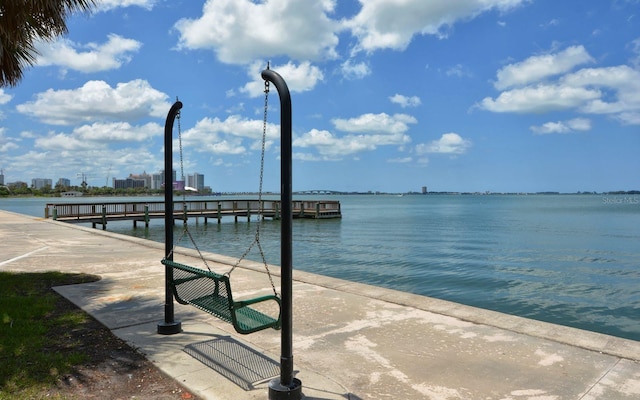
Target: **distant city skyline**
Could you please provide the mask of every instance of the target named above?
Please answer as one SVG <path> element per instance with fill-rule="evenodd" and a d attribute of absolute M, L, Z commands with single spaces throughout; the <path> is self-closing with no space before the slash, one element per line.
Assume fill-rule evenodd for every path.
<path fill-rule="evenodd" d="M 617 192 L 640 192 L 640 188 L 622 188 L 614 190 L 589 190 L 585 191 L 579 190 L 575 191 L 555 190 L 519 191 L 500 190 L 492 191 L 477 191 L 461 189 L 455 190 L 429 190 L 429 186 L 424 185 L 404 191 L 384 191 L 368 189 L 360 190 L 339 190 L 331 188 L 320 188 L 299 190 L 293 189 L 297 193 L 313 192 L 336 193 L 416 193 L 425 194 L 432 193 L 436 194 L 447 193 L 505 194 L 550 194 L 554 193 L 571 194 L 591 193 L 595 194 Z M 87 185 L 91 187 L 103 187 L 116 188 L 115 182 L 136 179 L 143 180 L 145 184 L 136 186 L 119 184 L 119 188 L 147 187 L 154 190 L 162 189 L 164 182 L 164 171 L 159 171 L 150 175 L 145 172 L 138 174 L 131 173 L 125 178 L 111 177 L 111 185 L 101 186 Z M 172 172 L 173 177 L 174 189 L 183 191 L 185 187 L 193 188 L 200 192 L 206 189 L 210 189 L 217 193 L 256 193 L 255 190 L 240 191 L 222 190 L 213 189 L 204 183 L 205 176 L 196 172 L 186 175 L 184 181 L 177 179 L 177 172 L 174 168 Z M 52 188 L 55 187 L 51 178 L 30 178 L 31 188 L 39 189 L 44 186 L 43 182 L 49 182 Z M 74 184 L 67 178 L 58 178 L 55 183 L 69 188 L 82 186 L 82 182 Z M 28 184 L 28 182 L 18 180 L 14 181 L 6 180 L 4 174 L 0 172 L 0 185 L 10 185 L 20 182 Z M 148 182 L 141 176 L 145 175 L 149 178 Z M 278 191 L 265 191 L 274 193 Z M 78 179 L 82 181 L 82 176 Z"/>
<path fill-rule="evenodd" d="M 109 179 L 105 180 L 105 185 L 99 186 L 87 185 L 91 187 L 127 188 L 144 187 L 156 190 L 162 189 L 164 184 L 164 171 L 160 171 L 149 175 L 146 171 L 140 174 L 130 173 L 128 177 L 122 178 L 112 177 L 110 186 Z M 54 185 L 54 179 L 50 178 L 43 178 L 39 177 L 30 179 L 30 187 L 36 189 L 41 189 L 47 186 L 53 188 L 57 185 L 68 188 L 82 186 L 86 178 L 85 174 L 81 174 L 77 179 L 81 182 L 77 184 L 72 184 L 70 179 L 62 177 L 57 179 Z M 180 179 L 176 179 L 177 174 L 174 169 L 172 172 L 173 179 L 173 183 L 180 182 L 183 189 L 186 186 L 194 189 L 197 191 L 203 191 L 206 187 L 204 184 L 204 174 L 200 174 L 196 172 L 186 175 L 184 182 Z M 0 173 L 0 185 L 5 185 L 5 177 L 3 173 Z M 7 185 L 15 184 L 19 182 L 29 183 L 21 180 L 11 181 L 7 180 Z M 136 181 L 142 182 L 142 184 L 131 183 Z M 122 183 L 128 181 L 130 183 Z"/>

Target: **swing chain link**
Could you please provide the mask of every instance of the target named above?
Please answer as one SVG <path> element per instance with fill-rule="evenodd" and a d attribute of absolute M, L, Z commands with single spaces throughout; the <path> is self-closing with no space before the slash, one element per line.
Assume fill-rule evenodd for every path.
<path fill-rule="evenodd" d="M 265 80 L 265 85 L 264 94 L 265 92 L 264 100 L 263 123 L 261 150 L 260 174 L 259 181 L 259 187 L 258 198 L 260 210 L 260 215 L 262 215 L 264 208 L 262 201 L 263 186 L 264 166 L 265 151 L 266 137 L 267 126 L 268 108 L 269 80 Z"/>
<path fill-rule="evenodd" d="M 208 264 L 206 259 L 203 255 L 192 235 L 188 228 L 188 222 L 185 209 L 186 205 L 186 188 L 183 188 L 182 192 L 183 208 L 183 230 L 181 235 L 176 243 L 176 246 L 171 250 L 169 255 L 173 254 L 175 248 L 186 234 L 190 240 L 207 269 L 211 272 L 211 269 Z M 178 110 L 176 117 L 178 124 L 179 153 L 180 155 L 180 171 L 181 177 L 184 185 L 184 173 L 183 150 L 182 138 L 181 123 L 181 112 L 182 111 Z"/>
<path fill-rule="evenodd" d="M 263 188 L 264 167 L 265 151 L 267 127 L 268 115 L 268 97 L 270 84 L 268 80 L 265 80 L 264 99 L 263 125 L 261 149 L 260 174 L 259 181 L 258 201 L 259 207 L 259 217 L 262 217 L 264 210 L 264 204 L 262 200 Z M 247 256 L 253 247 L 256 243 L 262 260 L 275 296 L 279 296 L 270 271 L 260 240 L 260 218 L 259 218 L 253 243 L 248 248 L 229 271 L 225 275 L 229 276 L 239 265 L 243 259 Z"/>
<path fill-rule="evenodd" d="M 260 178 L 259 189 L 259 195 L 260 213 L 262 214 L 264 210 L 264 204 L 262 200 L 263 186 L 264 164 L 265 150 L 268 115 L 268 97 L 270 86 L 270 82 L 265 79 L 265 87 L 264 91 L 265 95 L 264 100 L 263 125 L 262 139 L 261 158 Z M 257 244 L 271 285 L 275 296 L 278 296 L 278 294 L 262 248 L 259 238 L 259 233 L 260 223 L 256 230 L 256 236 L 255 240 Z M 267 69 L 270 67 L 267 64 Z"/>
<path fill-rule="evenodd" d="M 260 240 L 260 218 L 264 213 L 264 205 L 262 200 L 263 188 L 264 166 L 268 114 L 268 105 L 269 81 L 265 80 L 265 90 L 262 139 L 258 198 L 259 210 L 259 218 L 253 243 L 248 248 L 232 267 L 232 268 L 223 275 L 229 276 L 240 264 L 246 257 L 254 246 L 257 244 L 259 251 L 262 260 L 275 296 L 279 297 L 278 293 L 265 256 Z M 181 235 L 168 256 L 173 255 L 175 248 L 185 235 L 187 235 L 204 264 L 211 273 L 211 269 L 188 228 L 188 224 L 185 207 L 186 205 L 186 188 L 183 188 L 182 194 L 183 206 L 183 230 Z M 181 126 L 181 113 L 179 110 L 176 116 L 178 123 L 178 133 L 180 161 L 180 170 L 181 178 L 184 183 L 184 163 Z"/>

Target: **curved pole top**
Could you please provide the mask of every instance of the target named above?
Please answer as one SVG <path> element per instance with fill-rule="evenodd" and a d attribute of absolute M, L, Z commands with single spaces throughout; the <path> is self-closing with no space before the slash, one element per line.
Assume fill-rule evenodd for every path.
<path fill-rule="evenodd" d="M 176 101 L 172 106 L 169 111 L 165 122 L 165 136 L 167 133 L 168 129 L 172 128 L 173 127 L 173 123 L 178 112 L 183 106 L 182 102 L 178 100 L 176 100 Z"/>
<path fill-rule="evenodd" d="M 289 89 L 285 81 L 280 74 L 272 70 L 267 68 L 261 72 L 261 75 L 264 80 L 272 82 L 276 87 L 278 91 L 280 99 L 281 104 L 286 104 L 290 107 L 291 102 Z"/>

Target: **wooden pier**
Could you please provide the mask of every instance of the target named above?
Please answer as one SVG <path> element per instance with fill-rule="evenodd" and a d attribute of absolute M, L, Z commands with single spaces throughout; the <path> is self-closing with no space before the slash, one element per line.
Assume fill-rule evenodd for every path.
<path fill-rule="evenodd" d="M 147 228 L 151 219 L 161 219 L 165 217 L 164 201 L 132 201 L 129 202 L 71 203 L 50 203 L 45 206 L 45 218 L 72 223 L 91 223 L 94 228 L 100 224 L 105 231 L 108 221 L 132 220 L 135 228 L 138 222 L 143 222 Z M 249 222 L 252 216 L 259 216 L 263 218 L 280 219 L 281 204 L 278 200 L 214 200 L 180 200 L 174 202 L 174 220 L 185 220 L 203 217 L 206 224 L 209 218 L 215 218 L 219 224 L 223 217 L 233 216 L 236 223 L 239 218 L 246 218 Z M 292 205 L 293 218 L 309 218 L 314 219 L 341 218 L 340 201 L 315 200 L 293 201 Z"/>

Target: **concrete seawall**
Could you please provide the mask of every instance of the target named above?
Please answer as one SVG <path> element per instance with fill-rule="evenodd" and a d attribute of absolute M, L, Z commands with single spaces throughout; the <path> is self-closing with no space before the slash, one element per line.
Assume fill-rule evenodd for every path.
<path fill-rule="evenodd" d="M 590 399 L 617 400 L 640 399 L 640 342 L 589 332 L 382 288 L 340 280 L 294 270 L 294 364 L 307 399 L 473 399 L 530 400 Z M 141 351 L 160 368 L 199 396 L 209 399 L 267 399 L 267 382 L 279 359 L 280 331 L 268 330 L 245 336 L 237 335 L 229 325 L 191 307 L 176 305 L 176 318 L 182 320 L 184 333 L 164 337 L 156 333 L 157 323 L 163 319 L 164 287 L 163 244 L 75 225 L 0 211 L 0 271 L 29 272 L 51 270 L 97 274 L 103 278 L 99 282 L 61 287 L 57 291 L 91 314 L 119 336 Z M 270 285 L 262 265 L 246 260 L 232 275 L 235 299 L 270 293 Z M 207 253 L 211 269 L 225 273 L 236 259 Z M 204 267 L 193 250 L 179 249 L 174 258 L 189 265 Z M 258 366 L 264 376 L 254 376 L 247 373 L 248 366 Z M 221 365 L 220 351 L 238 366 Z M 278 266 L 272 266 L 272 273 L 279 275 Z"/>

